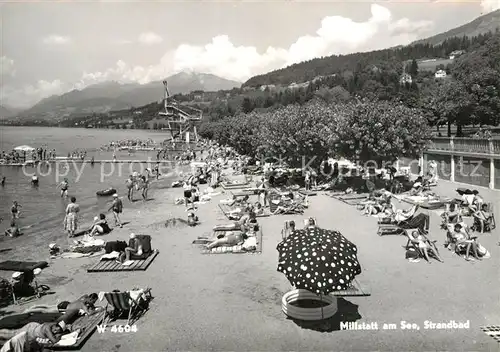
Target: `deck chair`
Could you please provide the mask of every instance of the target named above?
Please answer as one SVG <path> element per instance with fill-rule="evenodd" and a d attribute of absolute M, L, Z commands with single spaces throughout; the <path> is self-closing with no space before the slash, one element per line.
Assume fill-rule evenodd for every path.
<path fill-rule="evenodd" d="M 485 221 L 484 226 L 484 232 L 490 232 L 496 228 L 496 222 L 494 214 L 494 210 L 493 203 L 485 203 L 486 205 L 486 211 L 491 214 L 489 218 Z M 473 225 L 471 229 L 475 231 L 479 231 L 481 230 L 481 226 L 480 219 L 474 217 L 474 221 Z"/>
<path fill-rule="evenodd" d="M 137 299 L 132 298 L 129 291 L 121 292 L 113 292 L 105 293 L 104 296 L 107 301 L 107 304 L 105 310 L 107 313 L 106 317 L 108 322 L 112 319 L 114 320 L 126 314 L 128 315 L 127 321 L 127 325 L 130 325 L 131 319 L 139 317 L 139 313 L 144 313 L 148 308 L 149 301 L 152 297 L 150 288 L 143 291 L 145 292 Z M 112 310 L 108 313 L 108 307 L 111 306 Z M 143 294 L 147 298 L 143 299 Z"/>
<path fill-rule="evenodd" d="M 425 258 L 423 251 L 418 247 L 418 245 L 412 242 L 408 234 L 408 239 L 404 249 L 408 250 L 412 248 L 418 253 L 420 258 Z M 432 240 L 426 237 L 428 241 L 428 244 L 435 250 L 438 255 L 440 255 L 439 251 L 436 244 L 438 240 Z M 433 256 L 433 252 L 428 252 L 429 256 Z"/>

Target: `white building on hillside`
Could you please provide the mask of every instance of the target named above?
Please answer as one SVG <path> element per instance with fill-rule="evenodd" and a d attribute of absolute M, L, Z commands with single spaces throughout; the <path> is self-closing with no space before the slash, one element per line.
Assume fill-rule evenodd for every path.
<path fill-rule="evenodd" d="M 435 72 L 435 78 L 445 78 L 447 75 L 446 71 L 442 70 L 437 70 L 439 71 Z"/>

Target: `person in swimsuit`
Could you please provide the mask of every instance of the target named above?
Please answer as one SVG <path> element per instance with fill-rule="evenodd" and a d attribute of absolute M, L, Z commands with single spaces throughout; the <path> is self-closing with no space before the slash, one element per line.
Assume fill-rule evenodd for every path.
<path fill-rule="evenodd" d="M 184 191 L 184 195 L 185 203 L 186 208 L 188 208 L 189 204 L 192 203 L 192 186 L 190 181 L 189 180 L 185 182 L 184 181 L 183 187 Z M 192 205 L 194 205 L 193 203 Z"/>
<path fill-rule="evenodd" d="M 6 230 L 5 231 L 5 235 L 11 237 L 16 237 L 20 235 L 21 235 L 20 229 L 17 225 L 15 219 L 12 219 L 10 225 L 10 227 Z"/>
<path fill-rule="evenodd" d="M 90 229 L 88 230 L 90 231 L 89 236 L 93 236 L 98 234 L 102 235 L 103 234 L 107 234 L 111 232 L 111 229 L 108 224 L 106 220 L 105 214 L 100 213 L 99 216 L 94 218 L 94 222 Z"/>
<path fill-rule="evenodd" d="M 234 223 L 226 225 L 218 225 L 214 227 L 214 231 L 225 231 L 240 230 L 243 232 L 247 231 L 246 230 L 251 224 L 256 222 L 256 216 L 254 212 L 250 210 L 250 212 L 243 214 L 238 221 L 235 221 Z"/>
<path fill-rule="evenodd" d="M 1 186 L 4 187 L 5 186 L 6 178 L 4 175 L 1 180 Z"/>
<path fill-rule="evenodd" d="M 77 215 L 80 210 L 78 204 L 76 204 L 76 199 L 75 197 L 71 197 L 71 201 L 68 205 L 66 209 L 66 214 L 64 223 L 65 227 L 65 229 L 68 233 L 69 238 L 73 237 L 78 227 L 78 220 Z"/>
<path fill-rule="evenodd" d="M 141 256 L 143 253 L 142 247 L 137 239 L 135 234 L 131 232 L 130 237 L 131 246 L 125 248 L 124 251 L 118 260 L 119 262 L 123 263 L 123 262 L 131 260 L 131 255 L 136 255 Z"/>
<path fill-rule="evenodd" d="M 38 175 L 33 175 L 31 181 L 32 185 L 35 187 L 39 185 L 39 180 L 37 176 Z"/>
<path fill-rule="evenodd" d="M 144 201 L 147 201 L 147 196 L 149 185 L 149 176 L 147 178 L 145 175 L 141 176 L 142 180 L 142 185 L 141 183 L 142 189 L 142 196 Z M 149 174 L 148 172 L 148 176 Z"/>
<path fill-rule="evenodd" d="M 120 198 L 119 200 L 118 194 L 115 193 L 113 196 L 113 201 L 111 207 L 107 210 L 109 211 L 113 210 L 113 213 L 115 221 L 115 225 L 120 227 L 124 227 L 123 226 L 121 222 L 119 213 L 120 214 L 121 214 L 123 210 L 123 204 L 121 200 Z"/>
<path fill-rule="evenodd" d="M 64 179 L 58 186 L 58 188 L 61 188 L 61 197 L 67 197 L 68 195 L 68 186 L 69 188 L 68 180 L 69 179 L 65 178 Z"/>
<path fill-rule="evenodd" d="M 14 201 L 12 206 L 11 209 L 12 219 L 18 219 L 20 214 L 19 208 L 23 208 L 22 207 L 17 201 Z"/>
<path fill-rule="evenodd" d="M 234 246 L 240 244 L 241 244 L 249 237 L 244 233 L 239 233 L 227 232 L 224 237 L 216 240 L 207 245 L 206 249 L 211 249 L 216 247 L 227 246 Z"/>
<path fill-rule="evenodd" d="M 131 174 L 128 179 L 127 179 L 125 183 L 126 183 L 127 191 L 128 189 L 127 197 L 129 201 L 133 201 L 133 194 L 134 182 L 134 178 Z"/>
<path fill-rule="evenodd" d="M 423 234 L 418 231 L 412 231 L 411 235 L 408 236 L 409 239 L 411 243 L 415 244 L 423 254 L 426 261 L 430 264 L 431 262 L 429 258 L 429 251 L 430 251 L 438 261 L 443 262 L 436 250 L 435 251 L 434 247 L 430 245 L 430 240 Z"/>
<path fill-rule="evenodd" d="M 0 331 L 0 336 L 6 338 L 10 338 L 0 350 L 0 352 L 25 352 L 40 351 L 44 350 L 44 347 L 58 342 L 63 334 L 63 329 L 59 323 L 45 323 L 41 324 L 36 322 L 32 322 L 27 324 L 20 329 L 14 331 L 5 329 Z"/>

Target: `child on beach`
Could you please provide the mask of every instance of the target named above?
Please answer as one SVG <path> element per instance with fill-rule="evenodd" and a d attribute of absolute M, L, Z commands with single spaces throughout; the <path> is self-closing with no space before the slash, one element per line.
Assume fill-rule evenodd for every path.
<path fill-rule="evenodd" d="M 118 198 L 118 194 L 115 193 L 113 196 L 113 201 L 111 207 L 107 210 L 109 211 L 113 210 L 113 213 L 115 221 L 115 225 L 120 227 L 122 228 L 123 226 L 120 219 L 120 215 L 118 214 L 121 214 L 123 210 L 123 205 L 122 200 Z"/>
<path fill-rule="evenodd" d="M 17 201 L 14 201 L 12 206 L 11 209 L 12 219 L 18 219 L 20 215 L 20 213 L 19 208 L 23 208 L 22 207 Z"/>

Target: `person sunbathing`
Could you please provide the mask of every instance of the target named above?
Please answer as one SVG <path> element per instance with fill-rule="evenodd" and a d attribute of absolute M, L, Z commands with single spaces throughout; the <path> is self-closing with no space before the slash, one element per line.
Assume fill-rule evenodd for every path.
<path fill-rule="evenodd" d="M 0 330 L 0 337 L 7 339 L 9 339 L 0 350 L 0 352 L 25 352 L 40 351 L 44 350 L 44 347 L 58 342 L 61 338 L 63 334 L 63 329 L 60 324 L 54 323 L 45 323 L 41 324 L 36 322 L 32 322 L 27 324 L 20 329 L 16 330 L 4 329 Z"/>
<path fill-rule="evenodd" d="M 67 312 L 76 311 L 82 314 L 91 315 L 101 310 L 102 307 L 96 308 L 95 305 L 98 299 L 98 295 L 96 293 L 92 293 L 89 295 L 84 295 L 78 299 L 72 302 L 65 302 L 68 303 L 65 309 Z M 62 316 L 59 321 L 64 319 Z M 62 308 L 65 306 L 61 306 Z"/>
<path fill-rule="evenodd" d="M 199 220 L 197 216 L 192 212 L 191 212 L 189 213 L 188 214 L 188 218 L 187 222 L 188 226 L 194 227 L 195 226 L 199 224 Z"/>
<path fill-rule="evenodd" d="M 88 230 L 90 231 L 89 236 L 100 235 L 107 234 L 111 232 L 111 229 L 107 223 L 105 215 L 101 213 L 99 216 L 94 218 L 94 222 L 90 229 Z"/>
<path fill-rule="evenodd" d="M 474 220 L 480 225 L 480 232 L 484 234 L 485 228 L 488 223 L 492 219 L 492 215 L 488 210 L 488 205 L 486 204 L 482 204 L 481 208 L 480 208 L 473 213 Z"/>
<path fill-rule="evenodd" d="M 453 231 L 449 231 L 447 235 L 449 243 L 455 245 L 455 252 L 459 253 L 465 249 L 465 260 L 470 261 L 470 251 L 472 248 L 472 254 L 475 259 L 481 260 L 480 255 L 478 249 L 477 237 L 470 235 L 466 227 L 459 223 L 454 225 Z"/>
<path fill-rule="evenodd" d="M 256 216 L 264 214 L 264 208 L 260 202 L 256 202 L 252 208 L 252 210 L 255 214 Z"/>
<path fill-rule="evenodd" d="M 415 244 L 418 248 L 423 254 L 426 261 L 430 264 L 431 262 L 429 258 L 429 250 L 439 262 L 443 262 L 438 253 L 435 249 L 430 240 L 423 234 L 418 231 L 412 231 L 411 235 L 407 235 L 411 243 Z"/>
<path fill-rule="evenodd" d="M 125 248 L 118 261 L 121 263 L 131 260 L 131 256 L 134 255 L 141 256 L 143 253 L 142 247 L 137 239 L 135 234 L 131 232 L 130 236 L 130 240 L 131 246 Z"/>
<path fill-rule="evenodd" d="M 418 205 L 414 205 L 406 211 L 399 209 L 394 213 L 388 218 L 390 222 L 395 224 L 405 229 L 418 229 L 424 234 L 428 233 L 430 225 L 430 218 L 428 214 L 421 213 L 415 216 L 416 211 L 419 207 Z"/>
<path fill-rule="evenodd" d="M 443 226 L 447 226 L 447 224 L 453 224 L 458 223 L 462 221 L 461 214 L 461 212 L 458 205 L 454 203 L 451 203 L 447 212 L 446 210 L 441 216 L 443 219 Z"/>
<path fill-rule="evenodd" d="M 256 218 L 255 214 L 251 210 L 250 212 L 244 213 L 239 219 L 231 224 L 218 225 L 213 228 L 216 231 L 225 231 L 240 230 L 244 231 L 251 223 L 255 223 L 256 222 Z"/>
<path fill-rule="evenodd" d="M 235 233 L 231 231 L 228 231 L 224 236 L 224 237 L 216 239 L 209 244 L 208 244 L 206 248 L 210 249 L 223 246 L 233 246 L 241 244 L 249 237 L 244 233 L 243 232 L 239 233 Z"/>

